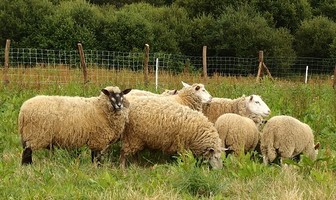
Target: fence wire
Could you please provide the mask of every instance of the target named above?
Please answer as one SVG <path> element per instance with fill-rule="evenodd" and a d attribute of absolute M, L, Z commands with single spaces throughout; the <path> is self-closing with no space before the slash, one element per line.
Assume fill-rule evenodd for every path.
<path fill-rule="evenodd" d="M 54 83 L 63 83 L 71 81 L 78 82 L 83 81 L 78 77 L 82 77 L 80 66 L 80 57 L 77 50 L 68 51 L 64 50 L 35 49 L 31 48 L 10 48 L 9 55 L 9 67 L 8 76 L 11 81 L 17 82 L 30 80 L 31 82 L 38 81 L 43 84 Z M 130 71 L 134 73 L 141 73 L 143 69 L 145 52 L 124 52 L 89 50 L 84 50 L 85 58 L 89 73 L 89 79 L 93 81 L 110 81 L 116 79 L 122 79 L 129 81 L 142 82 L 144 79 L 138 80 L 137 76 L 132 76 L 125 71 Z M 336 60 L 335 58 L 319 58 L 301 57 L 295 58 L 273 57 L 264 57 L 264 62 L 270 71 L 273 77 L 286 78 L 290 79 L 294 77 L 304 76 L 307 65 L 309 69 L 310 76 L 319 75 L 332 75 Z M 256 76 L 259 64 L 258 57 L 249 58 L 208 56 L 206 61 L 207 63 L 207 72 L 209 76 L 216 74 L 222 76 Z M 156 59 L 159 58 L 159 70 L 173 75 L 184 72 L 193 73 L 202 72 L 203 64 L 202 56 L 189 56 L 173 54 L 159 53 L 149 53 L 149 71 L 152 72 L 155 70 Z M 0 48 L 0 62 L 4 64 L 4 48 Z M 111 76 L 112 72 L 117 72 L 119 76 Z"/>

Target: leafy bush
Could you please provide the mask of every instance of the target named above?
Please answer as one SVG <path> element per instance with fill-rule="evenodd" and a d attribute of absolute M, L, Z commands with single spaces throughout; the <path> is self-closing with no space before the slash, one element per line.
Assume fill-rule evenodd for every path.
<path fill-rule="evenodd" d="M 295 35 L 295 49 L 298 56 L 309 57 L 321 57 L 328 58 L 331 56 L 330 53 L 333 41 L 336 36 L 336 23 L 329 19 L 322 16 L 312 18 L 304 20 Z"/>

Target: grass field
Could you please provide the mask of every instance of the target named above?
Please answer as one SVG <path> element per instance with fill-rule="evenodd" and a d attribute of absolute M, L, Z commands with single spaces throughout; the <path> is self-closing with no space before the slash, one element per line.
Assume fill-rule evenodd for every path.
<path fill-rule="evenodd" d="M 143 76 L 139 73 L 124 72 L 110 76 L 111 80 L 105 79 L 101 81 L 95 79 L 84 86 L 79 82 L 72 83 L 66 82 L 61 85 L 14 82 L 0 88 L 0 199 L 320 199 L 336 199 L 336 93 L 331 86 L 331 80 L 317 79 L 309 80 L 308 84 L 277 80 L 273 82 L 266 78 L 256 85 L 254 77 L 225 77 L 215 76 L 205 81 L 200 77 L 191 75 L 165 76 L 161 80 L 165 88 L 181 88 L 180 80 L 190 83 L 197 82 L 204 82 L 208 91 L 214 96 L 219 97 L 237 98 L 244 94 L 257 94 L 261 95 L 272 111 L 271 116 L 283 114 L 293 116 L 310 125 L 314 131 L 316 140 L 320 142 L 322 146 L 318 158 L 314 163 L 305 157 L 298 163 L 287 161 L 288 165 L 282 168 L 276 165 L 265 166 L 258 160 L 251 160 L 249 155 L 243 155 L 236 157 L 223 158 L 224 170 L 209 170 L 206 164 L 200 166 L 196 164 L 196 160 L 188 153 L 173 158 L 159 153 L 146 151 L 142 153 L 138 165 L 131 161 L 130 167 L 123 171 L 118 168 L 118 154 L 120 145 L 116 144 L 111 147 L 109 154 L 105 158 L 103 166 L 97 167 L 90 162 L 90 153 L 88 149 L 84 148 L 74 151 L 56 149 L 52 156 L 47 150 L 41 150 L 33 153 L 33 166 L 20 166 L 22 149 L 17 129 L 17 118 L 21 104 L 29 98 L 38 94 L 59 95 L 95 96 L 99 94 L 100 89 L 110 83 L 116 84 L 121 87 L 145 88 L 141 81 Z M 154 83 L 149 85 L 148 90 L 155 91 Z"/>

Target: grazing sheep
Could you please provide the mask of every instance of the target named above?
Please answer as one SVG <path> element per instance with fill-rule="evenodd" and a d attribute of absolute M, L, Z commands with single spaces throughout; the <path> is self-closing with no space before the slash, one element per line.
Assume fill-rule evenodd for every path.
<path fill-rule="evenodd" d="M 122 133 L 128 120 L 128 111 L 129 103 L 124 96 L 132 89 L 127 89 L 122 91 L 117 87 L 110 86 L 101 90 L 100 96 L 88 98 L 80 97 L 54 96 L 37 96 L 25 101 L 21 107 L 18 119 L 19 130 L 23 147 L 22 164 L 32 164 L 32 151 L 44 148 L 52 148 L 53 145 L 65 148 L 78 148 L 87 145 L 91 150 L 92 161 L 100 161 L 101 154 L 107 149 L 110 144 L 115 142 L 120 139 Z"/>
<path fill-rule="evenodd" d="M 222 167 L 221 152 L 221 142 L 217 131 L 212 123 L 200 112 L 196 111 L 165 98 L 147 97 L 139 97 L 131 102 L 129 110 L 129 122 L 126 126 L 125 131 L 122 137 L 122 145 L 120 157 L 120 166 L 124 169 L 127 156 L 133 155 L 145 148 L 161 151 L 168 154 L 180 153 L 184 150 L 191 150 L 195 156 L 209 160 L 210 165 L 214 168 L 217 169 Z"/>
<path fill-rule="evenodd" d="M 264 163 L 267 164 L 274 161 L 278 155 L 280 159 L 285 158 L 293 158 L 297 156 L 302 153 L 309 157 L 310 159 L 314 160 L 316 159 L 317 151 L 319 147 L 319 142 L 314 146 L 314 137 L 312 129 L 306 124 L 302 122 L 297 119 L 290 116 L 275 116 L 268 120 L 264 127 L 263 132 L 261 137 L 261 141 L 260 145 Z"/>
<path fill-rule="evenodd" d="M 255 123 L 252 119 L 245 117 L 232 113 L 222 114 L 216 121 L 214 125 L 215 125 L 224 148 L 228 149 L 229 152 L 233 152 L 235 155 L 239 155 L 242 152 L 246 153 L 255 149 L 259 140 L 259 132 L 257 127 Z"/>
<path fill-rule="evenodd" d="M 251 95 L 246 97 L 244 96 L 236 99 L 218 98 L 213 98 L 211 102 L 204 104 L 202 108 L 204 115 L 208 117 L 211 122 L 215 123 L 218 117 L 226 113 L 233 113 L 253 119 L 257 119 L 256 123 L 259 123 L 259 119 L 254 117 L 257 116 L 267 117 L 270 113 L 270 109 L 263 100 L 262 100 L 260 96 L 256 95 Z"/>

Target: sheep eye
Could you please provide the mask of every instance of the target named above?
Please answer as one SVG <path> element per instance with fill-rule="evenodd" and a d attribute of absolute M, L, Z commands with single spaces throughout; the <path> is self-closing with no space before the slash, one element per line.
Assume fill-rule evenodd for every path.
<path fill-rule="evenodd" d="M 115 98 L 111 98 L 111 101 L 116 102 L 116 99 Z"/>
<path fill-rule="evenodd" d="M 258 101 L 254 102 L 257 104 L 260 104 L 260 102 Z"/>

